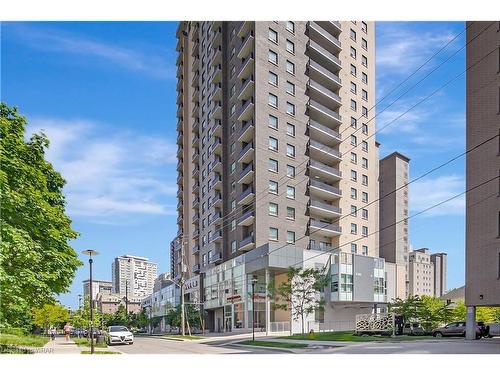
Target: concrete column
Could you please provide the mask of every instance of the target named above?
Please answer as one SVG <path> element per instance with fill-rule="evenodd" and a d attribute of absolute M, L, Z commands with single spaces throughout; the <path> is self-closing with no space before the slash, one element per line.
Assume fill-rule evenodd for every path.
<path fill-rule="evenodd" d="M 271 303 L 267 290 L 267 288 L 270 282 L 270 275 L 269 270 L 267 267 L 265 270 L 265 284 L 266 288 L 265 297 L 265 313 L 266 319 L 265 323 L 266 331 L 266 336 L 269 335 L 270 325 L 270 313 Z"/>
<path fill-rule="evenodd" d="M 474 306 L 467 306 L 466 309 L 466 339 L 469 340 L 475 340 L 476 338 L 476 307 Z"/>

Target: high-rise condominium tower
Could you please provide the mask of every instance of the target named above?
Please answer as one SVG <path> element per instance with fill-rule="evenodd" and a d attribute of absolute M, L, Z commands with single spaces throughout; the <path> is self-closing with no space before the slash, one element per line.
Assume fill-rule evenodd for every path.
<path fill-rule="evenodd" d="M 378 153 L 373 135 L 376 127 L 372 118 L 375 95 L 375 30 L 372 22 L 297 22 L 287 21 L 245 22 L 180 22 L 177 33 L 178 172 L 178 239 L 172 246 L 172 271 L 179 276 L 180 250 L 184 245 L 186 277 L 205 272 L 213 266 L 267 243 L 292 244 L 304 249 L 330 249 L 340 246 L 345 251 L 378 257 L 378 235 L 370 233 L 378 231 L 378 203 L 362 208 L 365 204 L 378 198 Z"/>
<path fill-rule="evenodd" d="M 466 146 L 468 150 L 484 142 L 491 137 L 497 137 L 468 153 L 466 161 L 466 189 L 471 189 L 499 175 L 500 167 L 500 143 L 498 139 L 500 124 L 500 22 L 467 22 L 467 39 L 466 62 L 467 67 L 466 86 Z M 474 338 L 474 326 L 473 320 L 476 306 L 500 306 L 500 208 L 499 181 L 497 179 L 469 191 L 466 195 L 466 269 L 465 302 L 468 307 L 468 319 L 467 328 L 473 327 L 467 334 L 469 338 Z"/>
<path fill-rule="evenodd" d="M 149 295 L 153 292 L 154 282 L 157 275 L 157 264 L 150 262 L 147 258 L 128 255 L 125 255 L 115 258 L 112 264 L 112 276 L 113 292 L 124 296 L 127 292 L 131 296 L 136 296 L 140 297 Z"/>

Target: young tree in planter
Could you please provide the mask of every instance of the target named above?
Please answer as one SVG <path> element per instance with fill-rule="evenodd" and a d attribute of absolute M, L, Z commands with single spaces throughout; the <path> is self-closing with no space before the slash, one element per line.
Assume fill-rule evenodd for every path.
<path fill-rule="evenodd" d="M 268 286 L 269 292 L 275 301 L 273 307 L 275 309 L 283 310 L 291 312 L 291 319 L 290 326 L 291 328 L 292 322 L 300 319 L 302 335 L 304 332 L 304 325 L 306 316 L 324 308 L 325 300 L 319 295 L 326 284 L 327 278 L 318 270 L 309 268 L 305 269 L 290 267 L 287 273 L 287 281 L 277 286 L 273 284 Z"/>

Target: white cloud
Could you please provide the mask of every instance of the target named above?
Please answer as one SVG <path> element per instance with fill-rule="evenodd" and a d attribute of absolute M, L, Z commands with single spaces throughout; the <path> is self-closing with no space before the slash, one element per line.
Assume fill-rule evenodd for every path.
<path fill-rule="evenodd" d="M 169 164 L 177 163 L 176 154 L 177 146 L 166 139 L 140 135 L 127 131 L 122 131 L 105 124 L 84 120 L 35 119 L 30 122 L 30 133 L 41 131 L 46 133 L 50 141 L 50 147 L 47 153 L 47 158 L 63 176 L 67 182 L 65 189 L 69 215 L 88 217 L 111 222 L 116 218 L 131 214 L 176 215 L 175 207 L 167 205 L 165 201 L 176 194 L 177 186 L 174 179 L 168 177 Z"/>
<path fill-rule="evenodd" d="M 130 70 L 145 73 L 155 78 L 164 79 L 175 79 L 175 67 L 168 64 L 169 60 L 167 56 L 152 52 L 144 52 L 137 50 L 107 43 L 82 35 L 65 32 L 45 27 L 22 24 L 12 24 L 9 29 L 15 33 L 19 40 L 24 42 L 32 48 L 61 53 L 66 53 L 91 57 L 111 64 L 113 68 L 120 67 Z"/>
<path fill-rule="evenodd" d="M 455 175 L 444 175 L 431 179 L 425 179 L 417 181 L 409 185 L 410 193 L 410 205 L 411 215 L 419 212 L 463 192 L 465 188 L 465 182 L 463 176 Z M 465 211 L 465 194 L 417 216 L 434 216 L 457 215 L 464 215 Z"/>

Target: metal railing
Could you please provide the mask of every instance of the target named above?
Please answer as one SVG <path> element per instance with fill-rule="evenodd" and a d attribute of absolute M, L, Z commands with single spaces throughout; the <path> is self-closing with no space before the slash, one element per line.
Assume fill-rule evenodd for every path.
<path fill-rule="evenodd" d="M 341 116 L 336 112 L 317 102 L 313 100 L 310 100 L 308 105 L 314 107 L 332 117 L 341 122 Z"/>
<path fill-rule="evenodd" d="M 332 129 L 327 126 L 323 125 L 316 121 L 312 120 L 309 121 L 309 126 L 317 129 L 339 140 L 339 142 L 342 138 L 340 133 Z"/>
<path fill-rule="evenodd" d="M 341 195 L 341 189 L 338 188 L 330 185 L 326 183 L 316 180 L 310 180 L 310 186 L 316 187 L 320 189 L 325 190 L 332 193 L 339 195 Z"/>
<path fill-rule="evenodd" d="M 330 154 L 336 157 L 341 158 L 342 155 L 341 154 L 339 151 L 332 148 L 323 144 L 320 142 L 314 140 L 310 140 L 310 146 L 311 146 L 318 149 L 322 151 Z"/>
<path fill-rule="evenodd" d="M 322 209 L 340 214 L 341 214 L 341 208 L 330 204 L 319 201 L 320 200 L 311 199 L 310 204 L 310 206 L 318 207 Z"/>
<path fill-rule="evenodd" d="M 308 62 L 308 67 L 311 67 L 319 71 L 326 76 L 337 83 L 337 84 L 341 85 L 341 81 L 342 82 L 338 75 L 337 75 L 333 73 L 316 62 L 312 61 Z"/>
<path fill-rule="evenodd" d="M 321 162 L 315 160 L 311 160 L 310 162 L 310 166 L 313 167 L 323 170 L 327 172 L 335 175 L 341 177 L 341 172 L 337 169 L 329 166 Z"/>
<path fill-rule="evenodd" d="M 337 232 L 341 232 L 341 228 L 339 225 L 331 223 L 327 223 L 311 218 L 310 221 L 310 226 L 313 227 L 322 229 L 329 230 Z"/>
<path fill-rule="evenodd" d="M 281 322 L 270 322 L 269 331 L 272 332 L 290 332 L 290 322 L 288 321 L 283 321 Z"/>
<path fill-rule="evenodd" d="M 338 65 L 339 66 L 341 66 L 341 62 L 339 58 L 335 56 L 316 42 L 309 40 L 307 44 L 308 49 L 311 48 L 316 50 L 328 59 L 332 61 Z"/>
<path fill-rule="evenodd" d="M 311 329 L 317 332 L 332 332 L 349 331 L 353 331 L 356 329 L 356 325 L 355 321 L 347 320 L 345 321 L 339 321 L 317 322 L 308 322 L 308 333 Z"/>
<path fill-rule="evenodd" d="M 314 89 L 331 98 L 332 98 L 338 102 L 341 103 L 341 97 L 337 94 L 328 89 L 317 82 L 313 81 L 308 82 L 309 87 L 314 88 Z"/>

